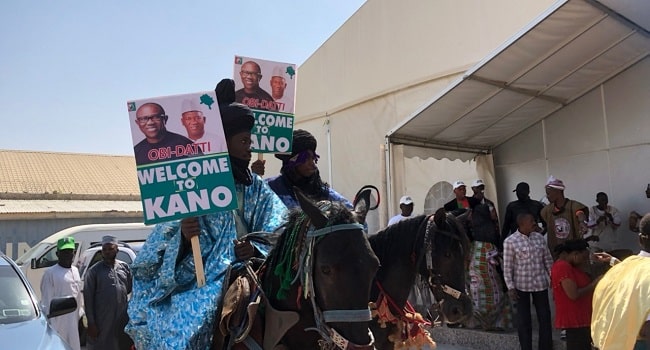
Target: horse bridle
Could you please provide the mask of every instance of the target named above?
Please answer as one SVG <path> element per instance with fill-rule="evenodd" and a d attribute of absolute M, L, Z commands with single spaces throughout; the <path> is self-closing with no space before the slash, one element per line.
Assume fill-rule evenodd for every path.
<path fill-rule="evenodd" d="M 445 295 L 448 295 L 457 300 L 466 293 L 457 290 L 443 282 L 441 274 L 436 272 L 433 266 L 433 241 L 431 238 L 433 228 L 438 228 L 434 221 L 434 216 L 432 215 L 428 217 L 424 237 L 424 259 L 425 259 L 428 276 L 425 276 L 426 282 L 434 297 L 436 302 L 432 305 L 438 310 L 442 310 L 442 305 L 445 300 Z M 455 240 L 460 241 L 462 247 L 462 242 L 461 238 L 446 231 L 442 230 L 438 230 L 437 233 L 445 235 Z M 448 220 L 446 216 L 444 220 Z"/>
<path fill-rule="evenodd" d="M 372 318 L 371 312 L 369 308 L 364 309 L 342 310 L 323 310 L 319 307 L 315 296 L 312 272 L 313 266 L 313 252 L 318 238 L 337 231 L 346 230 L 363 230 L 364 226 L 357 223 L 348 223 L 329 226 L 319 229 L 315 229 L 312 225 L 305 234 L 305 239 L 300 258 L 299 269 L 296 279 L 300 278 L 301 283 L 303 287 L 303 295 L 305 299 L 309 298 L 314 312 L 314 319 L 317 327 L 310 328 L 306 328 L 305 331 L 316 331 L 320 334 L 322 338 L 319 342 L 320 349 L 329 350 L 338 348 L 343 350 L 362 349 L 374 349 L 374 338 L 371 331 L 368 330 L 370 342 L 364 345 L 354 344 L 348 340 L 332 327 L 327 325 L 328 322 L 369 322 Z"/>

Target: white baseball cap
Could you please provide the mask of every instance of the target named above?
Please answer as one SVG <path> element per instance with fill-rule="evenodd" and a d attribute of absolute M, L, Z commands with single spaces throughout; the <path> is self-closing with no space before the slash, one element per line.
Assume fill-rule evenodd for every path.
<path fill-rule="evenodd" d="M 459 180 L 453 183 L 453 188 L 454 190 L 462 186 L 466 186 L 464 182 Z"/>
<path fill-rule="evenodd" d="M 400 200 L 399 204 L 403 204 L 408 205 L 413 203 L 413 201 L 411 197 L 409 196 L 402 196 L 400 199 Z"/>
<path fill-rule="evenodd" d="M 472 184 L 472 188 L 473 187 L 485 186 L 484 182 L 482 181 L 484 180 L 479 179 L 475 180 Z"/>

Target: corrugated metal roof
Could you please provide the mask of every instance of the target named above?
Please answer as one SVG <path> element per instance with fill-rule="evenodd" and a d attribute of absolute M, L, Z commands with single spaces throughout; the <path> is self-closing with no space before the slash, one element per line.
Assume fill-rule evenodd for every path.
<path fill-rule="evenodd" d="M 138 200 L 140 193 L 136 173 L 136 166 L 133 156 L 124 156 L 27 151 L 5 150 L 0 150 L 0 198 L 59 199 L 65 198 L 76 199 L 107 199 Z"/>
<path fill-rule="evenodd" d="M 8 200 L 0 199 L 0 215 L 5 214 L 33 214 L 56 213 L 95 213 L 100 212 L 104 213 L 108 212 L 119 213 L 132 213 L 134 214 L 142 212 L 142 203 L 139 201 L 113 201 L 91 200 Z"/>

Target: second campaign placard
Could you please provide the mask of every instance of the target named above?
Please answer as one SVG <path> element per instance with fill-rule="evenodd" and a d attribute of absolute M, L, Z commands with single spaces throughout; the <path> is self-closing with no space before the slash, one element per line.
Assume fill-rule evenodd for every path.
<path fill-rule="evenodd" d="M 234 67 L 234 78 L 236 91 L 235 100 L 250 107 L 253 111 L 255 116 L 255 124 L 252 130 L 252 151 L 259 153 L 291 153 L 291 148 L 294 117 L 296 78 L 296 69 L 295 64 L 290 64 L 240 56 L 235 56 Z"/>

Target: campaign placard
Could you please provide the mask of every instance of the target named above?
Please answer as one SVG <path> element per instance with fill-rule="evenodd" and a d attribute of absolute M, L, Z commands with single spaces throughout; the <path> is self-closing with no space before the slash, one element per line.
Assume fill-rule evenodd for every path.
<path fill-rule="evenodd" d="M 255 125 L 252 131 L 252 151 L 259 153 L 286 153 L 291 152 L 292 136 L 294 121 L 295 96 L 296 84 L 296 65 L 240 56 L 235 56 L 234 64 L 235 100 L 250 107 L 255 115 Z"/>
<path fill-rule="evenodd" d="M 236 194 L 224 132 L 215 92 L 206 92 L 144 99 L 127 102 L 130 123 L 145 223 L 152 224 L 237 208 Z"/>

